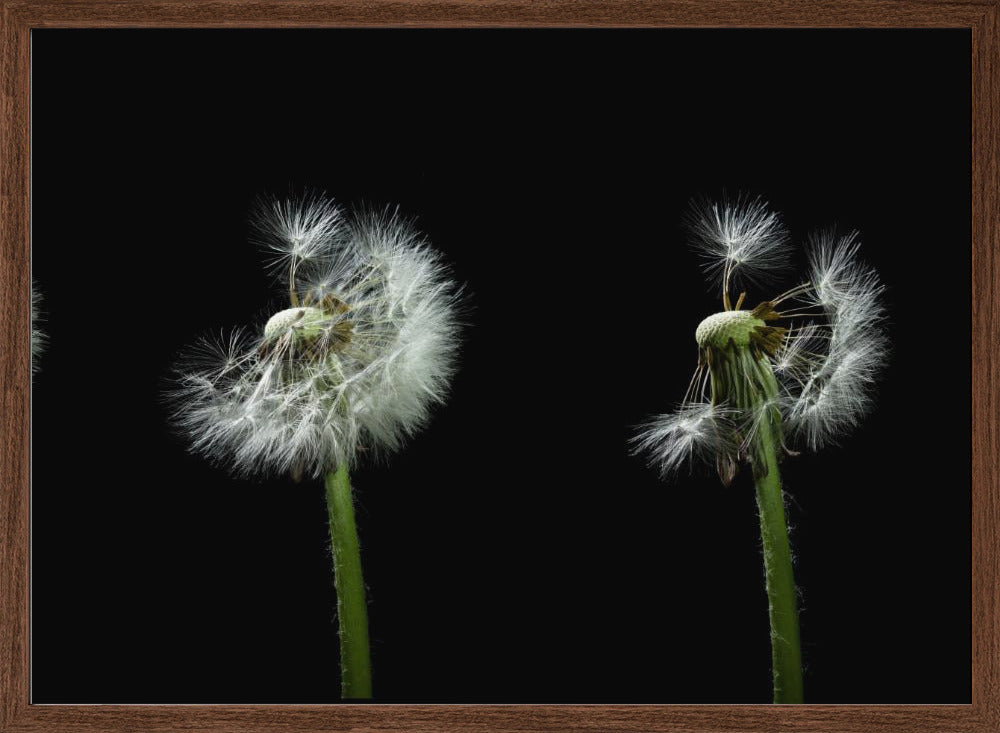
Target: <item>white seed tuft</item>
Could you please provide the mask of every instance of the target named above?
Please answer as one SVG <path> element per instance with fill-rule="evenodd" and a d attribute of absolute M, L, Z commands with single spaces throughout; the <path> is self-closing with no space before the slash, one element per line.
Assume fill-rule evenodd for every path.
<path fill-rule="evenodd" d="M 734 412 L 708 403 L 688 403 L 680 406 L 676 412 L 657 416 L 647 423 L 632 441 L 634 453 L 648 453 L 650 464 L 658 468 L 662 476 L 666 477 L 686 463 L 697 461 L 714 461 L 717 454 L 735 453 L 738 446 L 735 438 Z"/>
<path fill-rule="evenodd" d="M 313 274 L 332 264 L 329 260 L 345 253 L 348 249 L 346 238 L 346 225 L 342 212 L 332 199 L 328 199 L 316 192 L 309 192 L 299 198 L 260 200 L 251 216 L 253 239 L 270 254 L 269 267 L 283 277 L 290 268 L 294 278 L 296 269 L 305 269 L 304 275 Z"/>
<path fill-rule="evenodd" d="M 686 221 L 692 238 L 692 243 L 704 260 L 703 269 L 727 291 L 730 281 L 762 282 L 787 269 L 790 244 L 789 237 L 778 213 L 769 210 L 767 203 L 760 198 L 752 199 L 740 195 L 734 201 L 708 202 L 693 205 Z"/>
<path fill-rule="evenodd" d="M 38 360 L 45 345 L 46 341 L 46 337 L 40 328 L 40 324 L 41 318 L 40 314 L 41 296 L 36 287 L 32 281 L 31 290 L 30 317 L 30 328 L 31 334 L 30 351 L 32 366 L 32 371 L 37 371 L 38 367 Z"/>
<path fill-rule="evenodd" d="M 813 451 L 833 442 L 856 426 L 872 407 L 877 377 L 887 359 L 888 348 L 884 325 L 883 286 L 874 270 L 858 260 L 859 240 L 856 232 L 839 238 L 829 230 L 813 236 L 810 241 L 810 280 L 814 288 L 804 296 L 807 304 L 822 307 L 828 323 L 824 327 L 827 348 L 815 358 L 786 417 L 788 429 Z"/>

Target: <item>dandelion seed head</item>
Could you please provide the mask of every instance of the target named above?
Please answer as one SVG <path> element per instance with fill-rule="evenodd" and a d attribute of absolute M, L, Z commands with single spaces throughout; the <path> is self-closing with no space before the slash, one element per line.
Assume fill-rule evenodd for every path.
<path fill-rule="evenodd" d="M 740 462 L 758 463 L 757 436 L 766 434 L 784 446 L 797 445 L 813 450 L 835 443 L 859 425 L 874 405 L 877 382 L 889 353 L 885 322 L 884 288 L 875 270 L 860 260 L 860 239 L 856 232 L 841 237 L 831 230 L 815 233 L 808 241 L 808 280 L 747 310 L 739 310 L 747 293 L 741 293 L 734 310 L 730 302 L 729 281 L 742 268 L 746 280 L 787 265 L 788 239 L 779 220 L 761 201 L 741 197 L 734 203 L 706 204 L 696 211 L 691 227 L 710 273 L 722 275 L 724 311 L 706 317 L 696 329 L 699 363 L 680 408 L 673 414 L 661 416 L 645 427 L 635 442 L 666 475 L 688 459 L 714 461 L 724 484 L 729 484 Z M 709 409 L 725 410 L 725 420 Z"/>
<path fill-rule="evenodd" d="M 263 331 L 265 339 L 273 339 L 289 333 L 294 335 L 305 332 L 316 332 L 320 330 L 328 319 L 327 315 L 319 308 L 309 307 L 295 307 L 280 311 L 272 316 L 265 325 Z"/>
<path fill-rule="evenodd" d="M 242 474 L 279 473 L 319 476 L 342 464 L 352 465 L 360 449 L 376 458 L 398 448 L 426 422 L 434 405 L 445 401 L 458 347 L 458 305 L 461 295 L 445 264 L 411 225 L 389 210 L 336 222 L 336 235 L 329 236 L 331 202 L 309 199 L 281 203 L 270 210 L 275 221 L 259 223 L 276 231 L 292 230 L 288 220 L 323 229 L 322 246 L 308 249 L 313 265 L 302 269 L 291 244 L 287 250 L 293 306 L 273 314 L 257 334 L 202 343 L 200 354 L 180 367 L 175 393 L 175 422 L 189 436 L 194 449 Z"/>

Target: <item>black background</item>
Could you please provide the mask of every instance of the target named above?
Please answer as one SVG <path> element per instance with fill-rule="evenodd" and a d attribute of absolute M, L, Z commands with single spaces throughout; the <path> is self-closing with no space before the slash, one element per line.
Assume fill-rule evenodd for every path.
<path fill-rule="evenodd" d="M 696 323 L 720 307 L 685 243 L 679 220 L 691 196 L 740 191 L 766 196 L 800 242 L 811 229 L 834 224 L 862 231 L 864 254 L 888 284 L 893 352 L 874 415 L 839 448 L 786 461 L 784 472 L 802 602 L 809 702 L 953 703 L 970 701 L 969 33 L 959 31 L 392 30 L 284 31 L 44 31 L 33 39 L 33 258 L 51 335 L 33 395 L 33 702 L 333 702 L 339 693 L 336 627 L 322 486 L 236 480 L 192 455 L 168 429 L 159 395 L 176 354 L 201 334 L 258 322 L 284 305 L 247 236 L 246 216 L 256 196 L 316 186 L 346 204 L 398 204 L 446 255 L 469 292 L 469 325 L 451 401 L 389 465 L 365 467 L 354 475 L 370 605 L 377 700 L 399 702 L 767 702 L 770 698 L 768 625 L 753 490 L 745 474 L 727 490 L 707 471 L 665 483 L 626 450 L 633 426 L 680 400 L 695 362 Z"/>

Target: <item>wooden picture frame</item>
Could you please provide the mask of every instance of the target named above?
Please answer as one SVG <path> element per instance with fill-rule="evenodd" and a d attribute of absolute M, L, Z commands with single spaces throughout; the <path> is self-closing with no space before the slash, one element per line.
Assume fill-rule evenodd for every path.
<path fill-rule="evenodd" d="M 1000 552 L 1000 502 L 997 345 L 1000 341 L 996 261 L 1000 240 L 1000 104 L 1000 47 L 997 0 L 974 0 L 962 2 L 841 0 L 819 3 L 803 0 L 736 2 L 725 0 L 595 0 L 590 2 L 513 0 L 421 0 L 383 3 L 358 0 L 271 1 L 229 0 L 194 2 L 179 0 L 0 0 L 0 80 L 0 310 L 3 326 L 0 350 L 0 609 L 0 731 L 204 730 L 208 731 L 321 730 L 491 731 L 558 730 L 638 731 L 643 730 L 728 731 L 764 730 L 895 731 L 990 731 L 1000 729 Z M 31 31 L 36 28 L 519 27 L 879 27 L 968 28 L 972 34 L 972 437 L 972 705 L 812 705 L 794 706 L 596 705 L 32 705 L 29 698 L 30 480 L 29 412 L 30 392 L 29 321 L 30 283 L 30 117 Z"/>

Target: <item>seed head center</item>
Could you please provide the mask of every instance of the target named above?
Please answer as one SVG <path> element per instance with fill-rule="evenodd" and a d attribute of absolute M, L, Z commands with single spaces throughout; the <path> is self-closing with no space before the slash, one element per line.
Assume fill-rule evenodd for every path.
<path fill-rule="evenodd" d="M 710 347 L 721 349 L 725 348 L 731 340 L 738 346 L 746 346 L 750 343 L 751 335 L 757 328 L 765 326 L 765 322 L 753 316 L 751 311 L 738 310 L 720 312 L 712 315 L 703 320 L 696 329 L 696 341 L 701 348 Z"/>
<path fill-rule="evenodd" d="M 273 315 L 267 322 L 264 328 L 264 336 L 268 339 L 278 337 L 291 329 L 302 337 L 317 337 L 328 318 L 320 308 L 303 306 L 283 310 Z"/>
<path fill-rule="evenodd" d="M 354 337 L 354 324 L 344 316 L 349 309 L 343 302 L 333 298 L 324 299 L 324 307 L 300 306 L 278 312 L 269 319 L 264 328 L 264 342 L 261 348 L 261 354 L 269 353 L 276 345 L 290 355 L 310 361 L 322 360 L 344 350 Z"/>

